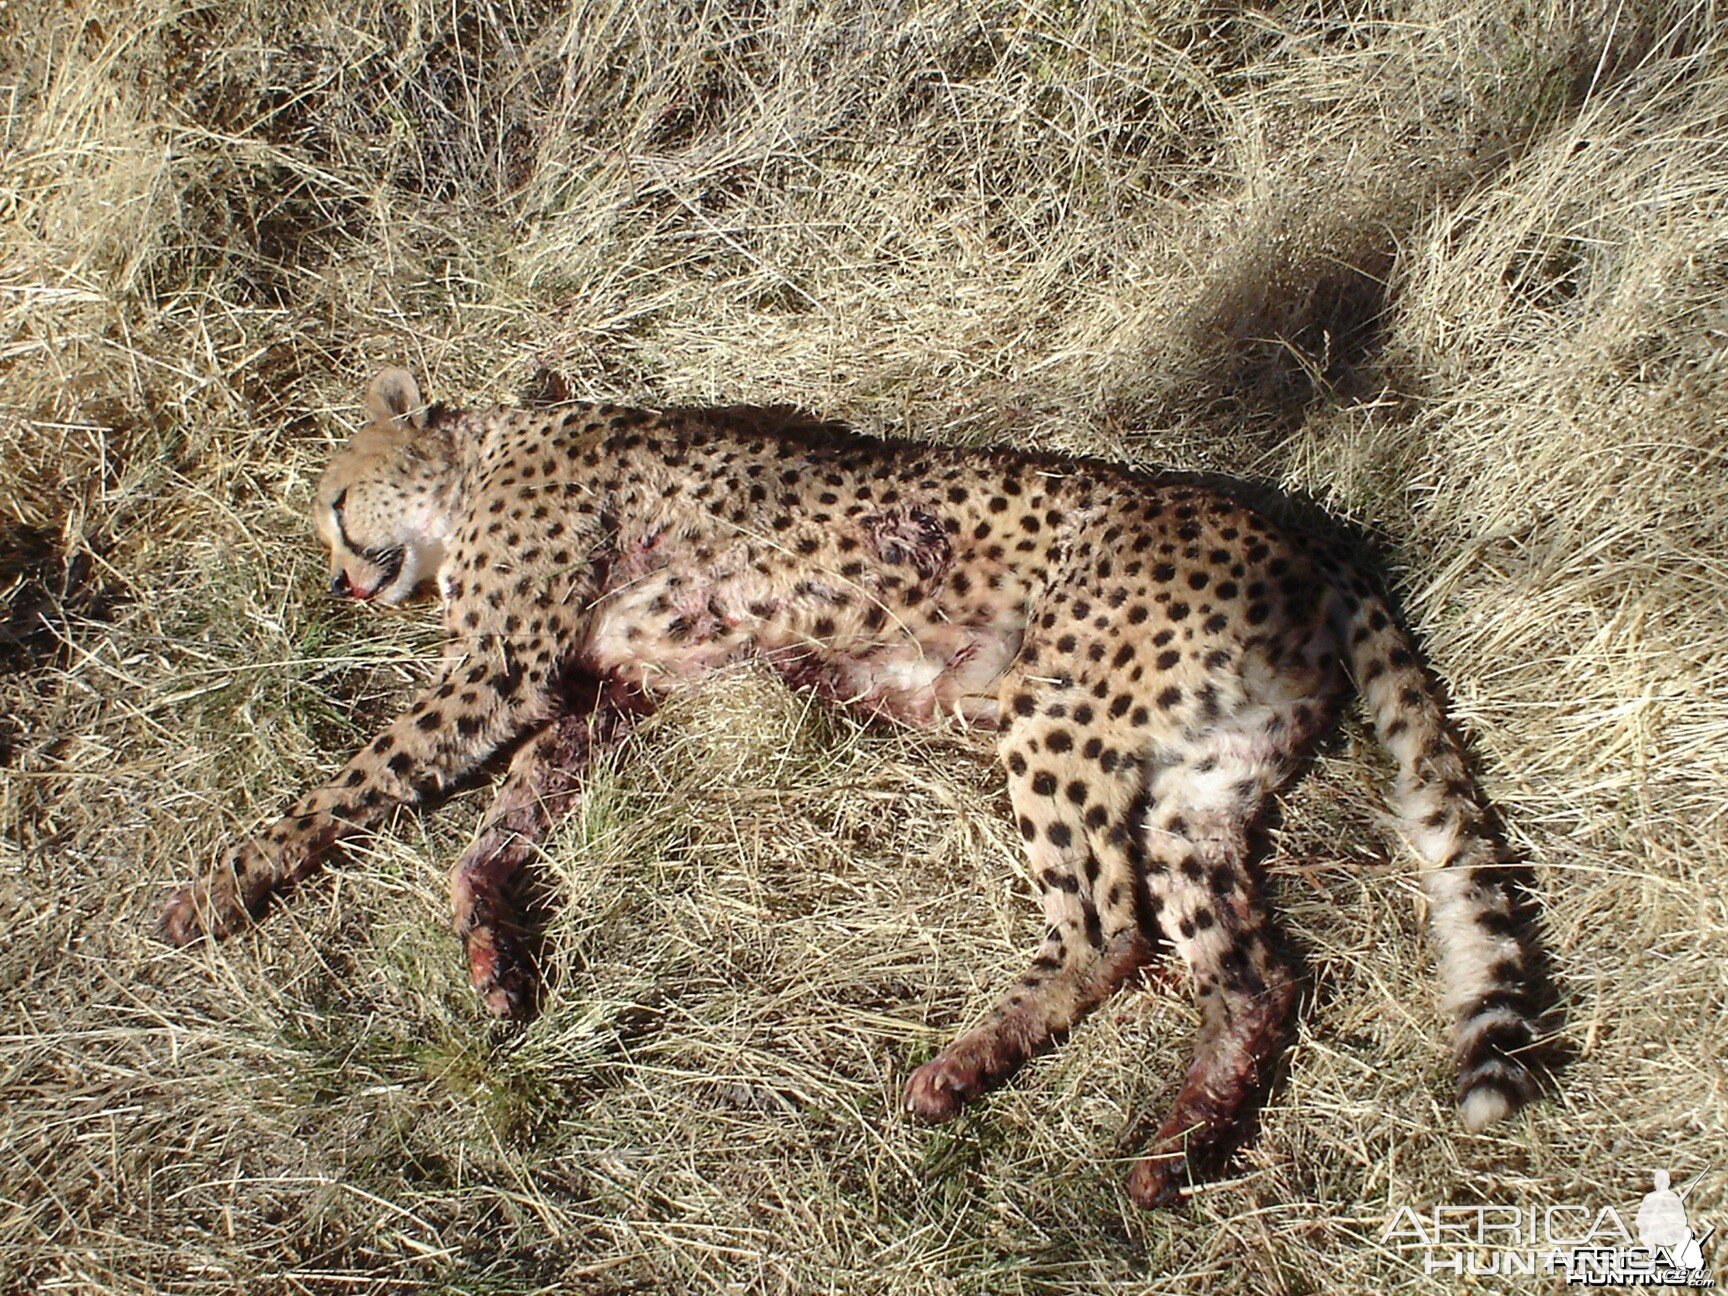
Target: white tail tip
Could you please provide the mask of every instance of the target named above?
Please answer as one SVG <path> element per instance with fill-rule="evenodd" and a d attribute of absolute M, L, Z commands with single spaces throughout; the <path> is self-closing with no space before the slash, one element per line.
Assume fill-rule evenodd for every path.
<path fill-rule="evenodd" d="M 1512 1112 L 1513 1104 L 1506 1094 L 1495 1088 L 1487 1086 L 1479 1086 L 1469 1091 L 1459 1105 L 1460 1116 L 1466 1131 L 1476 1133 L 1502 1120 Z"/>

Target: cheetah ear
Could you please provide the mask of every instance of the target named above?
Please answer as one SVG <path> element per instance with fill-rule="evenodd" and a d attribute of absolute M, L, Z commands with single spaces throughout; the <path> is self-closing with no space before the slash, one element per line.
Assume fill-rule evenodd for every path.
<path fill-rule="evenodd" d="M 423 428 L 426 423 L 426 411 L 417 382 L 405 368 L 393 367 L 382 370 L 372 381 L 365 396 L 365 409 L 371 421 L 388 426 L 398 420 L 406 422 L 416 428 Z"/>

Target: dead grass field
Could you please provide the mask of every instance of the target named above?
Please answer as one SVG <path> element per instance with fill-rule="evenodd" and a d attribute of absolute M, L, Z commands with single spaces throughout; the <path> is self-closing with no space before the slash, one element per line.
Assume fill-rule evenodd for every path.
<path fill-rule="evenodd" d="M 299 4 L 9 0 L 0 6 L 0 1084 L 0 1289 L 7 1292 L 1332 1293 L 1458 1290 L 1378 1241 L 1391 1208 L 1477 1201 L 1634 1207 L 1657 1166 L 1691 1179 L 1693 1219 L 1728 1224 L 1728 32 L 1716 4 L 1414 3 L 736 3 L 306 0 Z M 1284 1080 L 1234 1171 L 1172 1216 L 1136 1213 L 1120 1189 L 1131 1118 L 1173 1092 L 1191 1042 L 1184 992 L 1127 993 L 957 1126 L 926 1131 L 897 1113 L 898 1085 L 1025 958 L 1038 924 L 996 778 L 976 737 L 863 730 L 750 675 L 719 681 L 656 720 L 649 757 L 619 762 L 553 843 L 555 988 L 544 1017 L 520 1035 L 492 1028 L 464 985 L 441 873 L 472 831 L 483 791 L 398 819 L 251 936 L 179 953 L 149 936 L 163 894 L 343 757 L 400 702 L 437 648 L 427 610 L 333 607 L 305 517 L 313 475 L 355 423 L 366 378 L 404 361 L 444 400 L 508 399 L 548 365 L 586 394 L 644 403 L 788 402 L 871 429 L 1256 474 L 1307 491 L 1374 532 L 1539 889 L 1571 1055 L 1553 1099 L 1479 1138 L 1458 1130 L 1412 870 L 1380 821 L 1381 758 L 1354 728 L 1289 798 L 1265 867 L 1314 984 Z M 1484 1292 L 1557 1285 L 1483 1278 Z"/>

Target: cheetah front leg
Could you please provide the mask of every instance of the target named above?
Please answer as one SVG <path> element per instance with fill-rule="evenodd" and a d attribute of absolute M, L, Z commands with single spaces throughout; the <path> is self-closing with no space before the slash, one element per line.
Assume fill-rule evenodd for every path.
<path fill-rule="evenodd" d="M 594 681 L 584 681 L 577 689 L 566 690 L 565 704 L 572 708 L 530 736 L 516 752 L 507 775 L 485 817 L 476 840 L 455 864 L 451 877 L 454 930 L 464 943 L 473 987 L 494 1016 L 513 1019 L 524 1015 L 532 1004 L 534 984 L 527 954 L 511 912 L 507 894 L 511 878 L 534 857 L 551 827 L 578 807 L 587 769 L 596 754 L 618 744 L 648 707 L 640 695 L 625 695 Z"/>
<path fill-rule="evenodd" d="M 204 937 L 223 938 L 261 916 L 274 896 L 314 870 L 332 843 L 377 821 L 394 804 L 411 803 L 448 786 L 552 711 L 548 685 L 555 652 L 552 643 L 508 643 L 497 636 L 477 635 L 464 655 L 453 660 L 405 712 L 346 764 L 333 780 L 301 797 L 270 829 L 232 849 L 212 872 L 170 895 L 158 925 L 163 939 L 182 946 Z"/>

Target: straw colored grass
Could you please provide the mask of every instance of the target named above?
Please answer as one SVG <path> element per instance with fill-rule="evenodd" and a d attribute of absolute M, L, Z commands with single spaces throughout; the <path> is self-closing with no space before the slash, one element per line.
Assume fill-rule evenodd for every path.
<path fill-rule="evenodd" d="M 1479 1201 L 1633 1207 L 1657 1166 L 1691 1179 L 1693 1220 L 1727 1222 L 1728 1012 L 1728 38 L 1712 3 L 1016 4 L 333 3 L 11 3 L 0 14 L 0 1286 L 22 1292 L 1314 1293 L 1454 1290 L 1378 1241 L 1391 1207 Z M 544 1017 L 518 1034 L 488 1024 L 464 985 L 441 873 L 471 832 L 485 789 L 391 822 L 255 932 L 218 947 L 170 952 L 149 937 L 164 892 L 339 761 L 399 705 L 437 651 L 427 611 L 333 607 L 305 517 L 313 475 L 354 424 L 364 380 L 404 361 L 441 400 L 507 399 L 549 366 L 583 394 L 647 403 L 790 403 L 873 430 L 1256 474 L 1310 493 L 1375 534 L 1538 890 L 1570 1055 L 1551 1100 L 1477 1138 L 1458 1129 L 1412 871 L 1377 810 L 1385 763 L 1355 727 L 1286 800 L 1265 869 L 1314 986 L 1284 1077 L 1240 1161 L 1175 1215 L 1139 1214 L 1119 1189 L 1133 1117 L 1171 1096 L 1194 1022 L 1181 985 L 1117 997 L 1068 1043 L 950 1128 L 917 1129 L 896 1110 L 903 1077 L 985 1006 L 1035 942 L 1037 919 L 984 741 L 861 728 L 744 671 L 672 705 L 551 840 L 553 986 Z"/>

